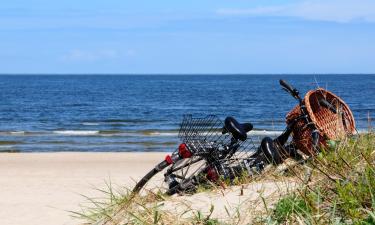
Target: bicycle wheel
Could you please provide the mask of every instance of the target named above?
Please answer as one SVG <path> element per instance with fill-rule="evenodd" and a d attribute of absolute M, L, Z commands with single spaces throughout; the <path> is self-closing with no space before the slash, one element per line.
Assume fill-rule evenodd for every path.
<path fill-rule="evenodd" d="M 172 195 L 176 193 L 187 192 L 194 192 L 199 182 L 197 178 L 207 167 L 208 164 L 206 160 L 200 156 L 194 156 L 190 158 L 182 160 L 169 168 L 164 175 L 165 181 L 168 186 L 165 193 L 169 195 Z"/>
<path fill-rule="evenodd" d="M 158 164 L 151 170 L 140 180 L 136 184 L 132 191 L 133 195 L 139 193 L 144 186 L 158 173 L 166 169 L 166 173 L 164 175 L 165 180 L 168 184 L 166 192 L 172 187 L 180 183 L 185 183 L 183 182 L 197 172 L 192 170 L 197 168 L 197 163 L 204 161 L 202 157 L 198 156 L 193 156 L 189 158 L 180 158 L 176 152 L 171 156 L 167 156 L 166 159 Z"/>
<path fill-rule="evenodd" d="M 159 172 L 163 170 L 164 168 L 168 167 L 169 163 L 165 160 L 161 162 L 145 175 L 141 180 L 137 182 L 135 187 L 133 188 L 132 193 L 134 194 L 139 193 L 140 190 L 145 186 L 147 182 Z"/>

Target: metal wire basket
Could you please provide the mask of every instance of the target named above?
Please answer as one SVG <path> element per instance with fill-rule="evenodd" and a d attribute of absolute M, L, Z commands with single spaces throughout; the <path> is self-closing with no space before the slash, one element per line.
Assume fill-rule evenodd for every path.
<path fill-rule="evenodd" d="M 195 118 L 189 114 L 183 116 L 183 119 L 181 123 L 178 137 L 179 137 L 182 142 L 188 145 L 189 149 L 192 153 L 205 152 L 211 149 L 226 145 L 231 142 L 231 137 L 228 135 L 223 135 L 221 131 L 224 125 L 224 123 L 215 115 L 209 115 L 205 117 L 201 118 Z"/>
<path fill-rule="evenodd" d="M 226 146 L 230 146 L 233 142 L 233 138 L 230 133 L 222 134 L 224 122 L 215 115 L 209 115 L 205 117 L 199 118 L 195 118 L 189 114 L 183 116 L 183 119 L 181 123 L 178 137 L 179 137 L 181 141 L 187 145 L 190 151 L 194 154 L 200 153 L 204 153 L 210 151 L 224 151 Z M 238 145 L 234 154 L 229 157 L 233 159 L 236 158 L 246 158 L 255 151 L 255 146 L 253 142 L 249 136 L 246 141 L 235 140 L 237 145 Z"/>

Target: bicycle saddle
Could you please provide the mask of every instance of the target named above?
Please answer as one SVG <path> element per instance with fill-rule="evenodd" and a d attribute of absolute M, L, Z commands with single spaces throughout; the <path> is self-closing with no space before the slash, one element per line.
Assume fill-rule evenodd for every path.
<path fill-rule="evenodd" d="M 254 126 L 250 123 L 240 123 L 235 119 L 234 118 L 229 116 L 225 120 L 223 129 L 222 133 L 225 134 L 225 133 L 230 132 L 234 138 L 238 140 L 245 141 L 247 138 L 247 132 L 251 131 L 253 127 Z"/>

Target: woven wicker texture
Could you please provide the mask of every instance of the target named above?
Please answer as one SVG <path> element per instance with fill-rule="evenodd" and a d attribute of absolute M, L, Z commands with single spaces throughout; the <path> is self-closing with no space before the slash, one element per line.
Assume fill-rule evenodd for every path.
<path fill-rule="evenodd" d="M 353 115 L 347 104 L 337 96 L 327 90 L 319 88 L 320 89 L 309 91 L 306 95 L 303 100 L 306 106 L 309 115 L 319 131 L 319 144 L 324 146 L 327 140 L 337 140 L 342 138 L 355 132 L 355 123 Z M 293 128 L 293 142 L 297 148 L 306 154 L 310 155 L 314 154 L 312 147 L 311 129 L 306 126 L 306 122 L 303 120 L 299 120 Z M 299 116 L 301 115 L 300 105 L 298 105 L 288 113 L 286 117 L 287 124 L 288 124 Z M 319 99 L 324 99 L 333 105 L 336 109 L 337 113 L 335 113 L 320 104 Z"/>

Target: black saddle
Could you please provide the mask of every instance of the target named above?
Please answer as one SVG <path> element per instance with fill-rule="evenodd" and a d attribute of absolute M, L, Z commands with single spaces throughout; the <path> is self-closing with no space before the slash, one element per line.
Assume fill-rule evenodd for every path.
<path fill-rule="evenodd" d="M 253 125 L 250 123 L 240 123 L 235 119 L 232 117 L 227 117 L 225 120 L 225 121 L 222 133 L 224 134 L 228 132 L 230 132 L 234 138 L 238 140 L 245 141 L 247 138 L 247 132 L 251 131 L 253 129 Z"/>

